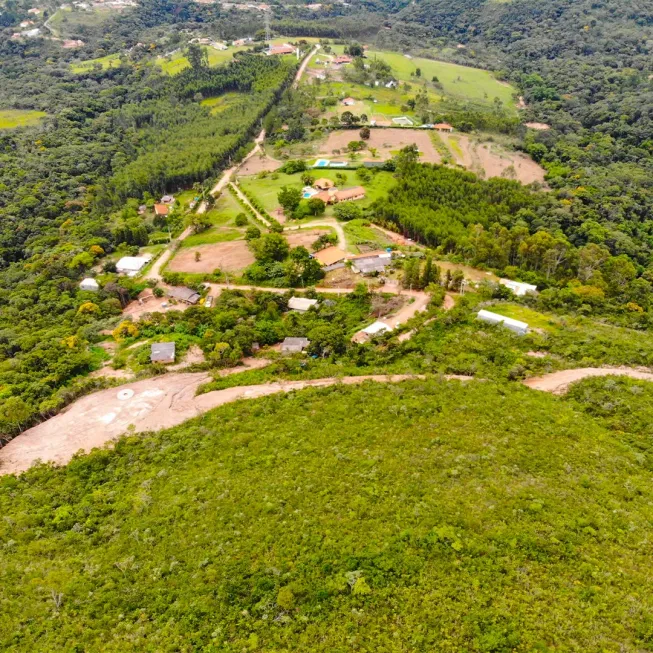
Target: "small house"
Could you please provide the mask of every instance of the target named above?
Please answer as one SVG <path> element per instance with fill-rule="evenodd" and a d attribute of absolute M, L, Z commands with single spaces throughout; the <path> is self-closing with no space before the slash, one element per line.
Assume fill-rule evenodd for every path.
<path fill-rule="evenodd" d="M 336 193 L 331 192 L 327 191 L 321 191 L 312 196 L 312 200 L 313 198 L 322 200 L 326 204 L 331 204 L 336 202 Z"/>
<path fill-rule="evenodd" d="M 346 97 L 348 98 L 344 98 L 341 102 L 342 105 L 347 106 L 351 106 L 355 105 L 356 100 L 350 97 Z"/>
<path fill-rule="evenodd" d="M 385 272 L 386 268 L 390 263 L 392 258 L 392 254 L 385 252 L 380 253 L 361 255 L 350 258 L 353 272 L 358 274 L 369 275 L 377 273 L 380 274 Z"/>
<path fill-rule="evenodd" d="M 331 180 L 326 178 L 319 178 L 314 182 L 313 186 L 318 189 L 323 190 L 328 190 L 334 187 L 335 183 Z"/>
<path fill-rule="evenodd" d="M 153 343 L 151 346 L 151 350 L 150 359 L 152 363 L 170 364 L 175 362 L 175 351 L 176 347 L 174 342 L 166 342 L 164 343 Z"/>
<path fill-rule="evenodd" d="M 454 127 L 447 123 L 438 123 L 433 125 L 433 129 L 434 129 L 441 132 L 448 132 L 450 133 L 454 131 Z"/>
<path fill-rule="evenodd" d="M 298 297 L 291 297 L 288 302 L 288 307 L 289 309 L 297 312 L 304 313 L 308 311 L 312 307 L 318 305 L 318 300 Z"/>
<path fill-rule="evenodd" d="M 160 203 L 165 204 L 173 204 L 175 200 L 174 196 L 170 195 L 165 195 L 161 198 Z"/>
<path fill-rule="evenodd" d="M 515 295 L 519 296 L 523 296 L 529 293 L 537 293 L 537 286 L 535 285 L 525 283 L 506 279 L 500 279 L 499 282 L 500 284 L 509 288 Z"/>
<path fill-rule="evenodd" d="M 287 43 L 282 45 L 273 45 L 266 51 L 266 55 L 270 56 L 279 55 L 287 55 L 295 53 L 295 48 Z"/>
<path fill-rule="evenodd" d="M 177 287 L 173 286 L 168 288 L 166 291 L 166 295 L 171 298 L 183 303 L 194 305 L 198 303 L 200 299 L 199 293 L 187 287 Z"/>
<path fill-rule="evenodd" d="M 89 277 L 82 280 L 79 286 L 81 290 L 95 292 L 99 291 L 99 283 L 94 279 Z"/>
<path fill-rule="evenodd" d="M 352 57 L 343 54 L 338 56 L 333 59 L 333 63 L 336 65 L 350 64 L 353 60 Z"/>
<path fill-rule="evenodd" d="M 528 324 L 502 315 L 485 310 L 480 310 L 477 315 L 477 319 L 492 324 L 500 324 L 509 329 L 518 335 L 526 335 L 529 330 Z"/>
<path fill-rule="evenodd" d="M 301 337 L 287 337 L 281 344 L 281 352 L 291 354 L 298 353 L 302 353 L 310 344 L 309 338 Z"/>
<path fill-rule="evenodd" d="M 165 204 L 155 204 L 154 207 L 154 211 L 156 216 L 167 216 L 169 213 L 169 206 Z"/>
<path fill-rule="evenodd" d="M 364 187 L 360 186 L 356 186 L 351 188 L 338 191 L 335 194 L 335 198 L 336 202 L 348 201 L 352 201 L 361 199 L 365 198 L 366 191 Z"/>
<path fill-rule="evenodd" d="M 385 84 L 385 87 L 388 88 L 396 88 L 398 84 L 398 82 L 394 80 L 391 80 Z"/>
<path fill-rule="evenodd" d="M 117 273 L 126 275 L 130 277 L 134 276 L 149 263 L 153 256 L 149 255 L 134 257 L 129 256 L 121 258 L 116 264 L 116 269 Z"/>
<path fill-rule="evenodd" d="M 392 327 L 385 323 L 381 321 L 375 321 L 375 322 L 361 330 L 370 337 L 383 333 L 391 331 Z"/>

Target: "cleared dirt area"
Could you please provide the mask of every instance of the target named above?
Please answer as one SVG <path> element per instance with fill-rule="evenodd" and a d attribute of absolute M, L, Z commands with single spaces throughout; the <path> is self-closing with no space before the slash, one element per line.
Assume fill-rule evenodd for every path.
<path fill-rule="evenodd" d="M 425 377 L 421 375 L 378 375 L 269 383 L 260 385 L 235 387 L 195 396 L 198 387 L 211 378 L 207 373 L 178 373 L 169 374 L 98 392 L 84 397 L 73 404 L 64 412 L 16 437 L 0 451 L 0 474 L 21 473 L 39 461 L 64 465 L 79 451 L 88 452 L 113 440 L 126 432 L 139 433 L 170 428 L 221 405 L 241 399 L 249 399 L 311 387 L 325 387 L 340 383 L 351 385 L 367 381 L 396 382 Z M 234 368 L 238 372 L 248 368 Z"/>
<path fill-rule="evenodd" d="M 549 392 L 556 394 L 563 394 L 567 392 L 570 385 L 585 378 L 593 377 L 614 376 L 626 376 L 636 379 L 649 381 L 653 381 L 653 373 L 643 370 L 624 367 L 603 367 L 601 368 L 581 368 L 559 371 L 539 377 L 534 377 L 523 381 L 524 385 L 533 389 Z"/>
<path fill-rule="evenodd" d="M 441 163 L 440 155 L 435 148 L 427 131 L 421 130 L 391 129 L 371 129 L 370 139 L 366 141 L 368 147 L 375 147 L 378 151 L 376 160 L 383 160 L 393 157 L 392 153 L 414 143 L 421 153 L 420 161 L 431 163 Z M 359 140 L 359 136 L 357 130 L 346 130 L 348 131 L 334 132 L 330 133 L 327 139 L 320 145 L 320 155 L 332 157 L 335 149 L 345 153 L 349 142 Z M 362 151 L 362 158 L 366 160 L 374 160 L 368 151 Z"/>
<path fill-rule="evenodd" d="M 283 162 L 274 159 L 265 155 L 261 156 L 258 154 L 249 158 L 238 171 L 238 174 L 243 176 L 257 174 L 263 171 L 267 171 L 271 172 L 280 168 L 283 164 Z"/>
<path fill-rule="evenodd" d="M 244 240 L 237 240 L 228 242 L 203 245 L 180 249 L 169 264 L 167 269 L 172 272 L 205 273 L 211 273 L 218 268 L 224 271 L 231 272 L 242 270 L 255 261 L 254 257 Z M 200 260 L 196 262 L 195 257 L 197 251 L 200 255 Z"/>
<path fill-rule="evenodd" d="M 310 230 L 302 230 L 291 232 L 284 232 L 284 236 L 291 247 L 305 246 L 311 252 L 311 245 L 322 235 L 331 233 L 331 231 L 327 229 L 312 229 Z"/>

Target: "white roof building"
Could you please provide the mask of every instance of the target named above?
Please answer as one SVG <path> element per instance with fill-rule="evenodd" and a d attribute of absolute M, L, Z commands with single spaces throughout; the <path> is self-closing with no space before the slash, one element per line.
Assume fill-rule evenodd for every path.
<path fill-rule="evenodd" d="M 477 315 L 478 319 L 491 324 L 500 324 L 519 335 L 526 335 L 529 330 L 528 324 L 526 323 L 485 310 L 480 310 Z"/>
<path fill-rule="evenodd" d="M 80 286 L 79 286 L 81 290 L 97 292 L 99 289 L 99 284 L 95 279 L 91 278 L 86 278 L 81 281 Z"/>
<path fill-rule="evenodd" d="M 500 279 L 499 283 L 511 289 L 515 295 L 519 296 L 523 296 L 529 293 L 537 293 L 537 286 L 535 285 L 525 283 L 506 279 Z"/>
<path fill-rule="evenodd" d="M 130 277 L 134 276 L 149 263 L 153 256 L 149 255 L 134 257 L 129 256 L 121 258 L 116 265 L 116 269 L 119 274 L 124 274 Z"/>
<path fill-rule="evenodd" d="M 361 330 L 362 332 L 372 336 L 382 332 L 391 331 L 392 327 L 385 323 L 380 321 L 377 321 Z"/>
<path fill-rule="evenodd" d="M 313 306 L 318 305 L 318 300 L 305 298 L 295 297 L 289 298 L 288 307 L 290 309 L 299 312 L 306 312 Z"/>

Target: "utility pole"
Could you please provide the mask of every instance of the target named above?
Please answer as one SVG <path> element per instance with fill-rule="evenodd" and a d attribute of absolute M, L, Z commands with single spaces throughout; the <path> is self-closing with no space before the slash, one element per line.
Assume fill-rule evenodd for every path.
<path fill-rule="evenodd" d="M 268 45 L 271 39 L 270 16 L 270 10 L 266 10 L 264 14 L 265 26 L 265 40 Z"/>

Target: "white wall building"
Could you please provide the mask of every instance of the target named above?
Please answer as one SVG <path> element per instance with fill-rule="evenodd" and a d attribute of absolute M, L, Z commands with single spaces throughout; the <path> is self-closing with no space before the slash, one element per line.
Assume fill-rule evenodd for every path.
<path fill-rule="evenodd" d="M 116 265 L 116 269 L 119 274 L 124 274 L 130 277 L 136 276 L 150 261 L 153 257 L 150 255 L 144 255 L 146 256 L 132 257 L 124 257 L 119 260 Z"/>
<path fill-rule="evenodd" d="M 519 296 L 523 296 L 529 293 L 537 293 L 537 286 L 535 285 L 525 283 L 506 279 L 500 279 L 499 283 L 511 289 L 515 295 Z"/>
<path fill-rule="evenodd" d="M 480 310 L 477 315 L 477 318 L 482 321 L 492 324 L 500 324 L 519 335 L 526 335 L 529 330 L 528 324 L 526 323 L 485 310 Z"/>
<path fill-rule="evenodd" d="M 82 280 L 79 286 L 81 290 L 96 292 L 99 290 L 99 286 L 98 282 L 94 279 L 89 277 Z"/>
<path fill-rule="evenodd" d="M 291 297 L 288 302 L 288 309 L 303 313 L 308 311 L 312 306 L 316 306 L 318 304 L 318 300 L 305 298 L 295 297 Z"/>

